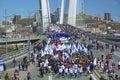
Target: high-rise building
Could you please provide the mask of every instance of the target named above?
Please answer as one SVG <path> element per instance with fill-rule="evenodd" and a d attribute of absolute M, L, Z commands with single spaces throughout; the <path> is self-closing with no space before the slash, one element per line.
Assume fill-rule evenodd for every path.
<path fill-rule="evenodd" d="M 17 22 L 21 20 L 21 16 L 19 15 L 15 15 L 13 19 L 13 23 L 16 24 L 17 24 Z"/>
<path fill-rule="evenodd" d="M 107 21 L 111 21 L 111 14 L 109 13 L 105 13 L 104 16 L 104 20 Z"/>
<path fill-rule="evenodd" d="M 56 13 L 56 17 L 57 23 L 59 21 L 60 17 L 60 8 L 57 8 Z"/>
<path fill-rule="evenodd" d="M 60 17 L 60 8 L 57 8 L 56 11 L 51 14 L 51 23 L 55 23 L 53 24 L 58 23 L 59 23 Z"/>
<path fill-rule="evenodd" d="M 55 14 L 53 14 L 55 13 L 51 14 L 51 23 L 55 24 L 56 22 Z"/>

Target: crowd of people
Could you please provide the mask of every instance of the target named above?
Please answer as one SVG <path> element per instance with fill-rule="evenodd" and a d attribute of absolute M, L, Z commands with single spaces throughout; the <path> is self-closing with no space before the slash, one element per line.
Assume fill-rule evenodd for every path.
<path fill-rule="evenodd" d="M 48 32 L 49 36 L 47 40 L 44 40 L 36 46 L 35 47 L 36 50 L 36 47 L 39 52 L 39 54 L 37 56 L 37 61 L 39 62 L 38 66 L 40 66 L 40 73 L 42 76 L 43 78 L 44 70 L 47 74 L 47 72 L 51 71 L 57 74 L 58 72 L 58 77 L 79 77 L 84 73 L 88 74 L 93 72 L 92 71 L 95 69 L 96 63 L 96 59 L 93 55 L 91 50 L 88 50 L 85 44 L 80 42 L 80 38 L 85 37 L 86 37 L 84 33 L 80 32 L 80 30 L 74 28 L 74 27 L 67 25 L 53 25 L 53 26 L 49 28 Z M 66 33 L 70 35 L 70 37 L 66 39 L 64 39 L 68 41 L 63 41 L 59 39 L 62 36 L 58 37 L 55 37 L 58 39 L 54 39 L 53 40 L 52 35 L 56 33 L 62 33 Z M 54 26 L 56 28 L 57 26 L 57 29 L 53 30 Z M 89 53 L 89 58 L 88 56 Z M 53 31 L 50 31 L 51 30 Z"/>
<path fill-rule="evenodd" d="M 108 72 L 109 76 L 116 79 L 117 80 L 119 75 L 115 74 L 116 65 L 115 67 L 114 61 L 111 66 L 109 63 L 109 59 L 110 54 L 112 57 L 112 53 L 114 53 L 114 50 L 117 49 L 117 46 L 112 46 L 111 50 L 108 55 L 101 54 L 101 58 L 96 57 L 92 54 L 94 54 L 92 50 L 93 49 L 95 48 L 100 51 L 106 49 L 110 49 L 109 44 L 104 44 L 100 43 L 96 40 L 92 40 L 91 42 L 90 38 L 85 34 L 85 32 L 72 26 L 68 25 L 52 25 L 48 30 L 47 35 L 48 33 L 48 39 L 44 40 L 36 46 L 35 45 L 35 49 L 38 48 L 36 49 L 40 52 L 39 53 L 36 58 L 39 64 L 38 65 L 40 68 L 40 75 L 44 76 L 44 72 L 47 73 L 52 71 L 53 72 L 57 74 L 58 72 L 58 77 L 80 77 L 83 73 L 88 74 L 93 73 L 91 72 L 97 68 L 95 67 L 101 68 L 103 71 L 103 73 Z M 58 38 L 57 36 L 56 39 L 53 39 L 52 35 L 56 33 L 62 33 L 66 33 L 70 35 L 70 38 L 69 38 L 67 43 L 60 40 L 61 36 Z M 91 43 L 86 43 L 85 40 L 87 38 L 89 38 L 89 42 Z M 79 40 L 81 39 L 82 41 Z M 119 62 L 118 63 L 119 65 Z"/>
<path fill-rule="evenodd" d="M 106 49 L 110 49 L 109 44 L 104 44 L 100 43 L 96 40 L 92 40 L 92 42 L 86 44 L 85 41 L 86 37 L 87 38 L 89 37 L 84 33 L 86 32 L 79 30 L 81 29 L 74 28 L 73 26 L 67 25 L 54 25 L 47 30 L 49 35 L 47 40 L 43 40 L 38 46 L 37 44 L 37 48 L 39 52 L 39 53 L 37 57 L 39 63 L 40 69 L 40 73 L 42 76 L 42 78 L 45 70 L 46 74 L 47 72 L 52 71 L 55 73 L 58 73 L 58 77 L 79 77 L 84 73 L 88 74 L 92 73 L 92 71 L 96 69 L 96 67 L 100 68 L 104 71 L 102 72 L 105 73 L 107 72 L 110 78 L 115 78 L 113 79 L 118 80 L 118 77 L 120 77 L 116 74 L 115 73 L 116 66 L 114 62 L 113 61 L 112 65 L 110 64 L 109 63 L 109 59 L 113 58 L 112 57 L 108 57 L 113 55 L 115 49 L 117 49 L 117 48 L 116 44 L 115 46 L 113 45 L 110 52 L 108 52 L 108 55 L 102 54 L 101 53 L 101 58 L 95 57 L 93 54 L 93 53 L 92 49 L 95 48 L 100 51 Z M 53 34 L 58 33 L 66 33 L 70 35 L 70 38 L 67 43 L 62 42 L 58 37 L 54 40 L 52 37 Z M 57 27 L 59 27 L 58 30 L 56 29 L 53 29 L 53 26 L 56 28 Z M 82 39 L 82 42 L 79 40 Z M 44 70 L 42 70 L 43 68 Z M 50 31 L 51 30 L 53 31 Z M 61 39 L 61 36 L 60 37 Z M 89 40 L 90 42 L 90 39 Z M 119 62 L 118 63 L 119 65 Z"/>
<path fill-rule="evenodd" d="M 30 62 L 34 63 L 32 64 L 38 63 L 37 65 L 39 68 L 39 72 L 41 77 L 44 77 L 44 74 L 48 73 L 52 73 L 57 74 L 56 78 L 62 78 L 60 77 L 67 78 L 78 78 L 82 76 L 84 73 L 84 75 L 88 75 L 98 68 L 102 69 L 103 73 L 108 73 L 110 79 L 119 80 L 120 80 L 119 76 L 116 74 L 115 73 L 116 66 L 114 62 L 113 62 L 111 66 L 109 58 L 110 59 L 111 59 L 114 52 L 117 48 L 117 46 L 112 46 L 111 50 L 107 55 L 103 54 L 101 54 L 101 57 L 95 57 L 93 51 L 93 49 L 95 49 L 99 51 L 110 48 L 109 45 L 110 44 L 104 44 L 100 43 L 96 40 L 91 40 L 89 36 L 83 31 L 70 25 L 61 25 L 57 24 L 59 25 L 51 25 L 48 29 L 46 33 L 47 35 L 47 39 L 42 40 L 40 43 L 35 43 L 33 49 L 34 53 L 31 53 Z M 19 64 L 19 70 L 28 70 L 29 62 L 27 57 L 26 57 L 24 58 L 23 58 L 22 62 L 18 62 Z M 30 80 L 31 75 L 29 70 L 27 74 L 29 80 Z M 68 35 L 70 36 L 62 36 L 64 35 L 60 33 L 64 33 Z M 120 60 L 118 63 L 118 68 L 120 68 Z M 100 80 L 104 80 L 105 79 L 101 76 Z M 15 67 L 16 63 L 13 59 L 13 61 Z M 89 80 L 93 80 L 91 76 Z M 60 34 L 61 35 L 56 36 L 56 34 Z M 90 41 L 86 42 L 86 40 L 87 39 Z M 55 35 L 54 37 L 52 36 Z M 16 74 L 16 71 L 15 72 Z"/>

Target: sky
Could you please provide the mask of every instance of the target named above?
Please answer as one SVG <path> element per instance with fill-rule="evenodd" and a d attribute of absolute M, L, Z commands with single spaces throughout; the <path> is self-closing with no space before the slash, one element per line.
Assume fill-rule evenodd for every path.
<path fill-rule="evenodd" d="M 8 20 L 14 16 L 12 15 L 20 15 L 23 17 L 21 18 L 26 18 L 35 14 L 33 13 L 38 10 L 39 10 L 39 0 L 0 0 L 0 21 L 1 23 L 4 19 L 5 21 L 5 9 L 6 11 L 6 15 L 8 16 L 7 18 Z M 104 17 L 104 13 L 107 12 L 111 13 L 111 16 L 113 20 L 120 21 L 120 0 L 84 0 L 84 11 L 85 13 L 93 16 Z M 50 5 L 50 11 L 53 12 L 55 11 L 58 6 L 59 8 L 61 3 L 60 1 L 62 0 L 51 0 L 49 1 Z"/>

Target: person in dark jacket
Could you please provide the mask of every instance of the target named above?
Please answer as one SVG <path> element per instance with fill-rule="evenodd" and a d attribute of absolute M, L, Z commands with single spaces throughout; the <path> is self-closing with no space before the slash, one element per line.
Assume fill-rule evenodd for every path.
<path fill-rule="evenodd" d="M 44 77 L 44 70 L 43 66 L 40 66 L 39 70 L 40 72 L 40 76 L 43 77 Z"/>
<path fill-rule="evenodd" d="M 6 64 L 4 62 L 3 65 L 4 71 L 6 71 Z"/>

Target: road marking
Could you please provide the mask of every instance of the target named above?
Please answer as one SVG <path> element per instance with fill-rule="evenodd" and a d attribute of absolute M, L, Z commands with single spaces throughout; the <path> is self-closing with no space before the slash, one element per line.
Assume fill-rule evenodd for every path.
<path fill-rule="evenodd" d="M 52 80 L 52 75 L 51 74 L 48 76 L 48 80 Z"/>
<path fill-rule="evenodd" d="M 50 80 L 50 76 L 48 76 L 48 80 Z"/>
<path fill-rule="evenodd" d="M 119 57 L 120 57 L 120 54 L 116 54 L 120 52 L 115 51 L 114 54 L 115 55 Z"/>
<path fill-rule="evenodd" d="M 92 76 L 93 80 L 97 80 L 93 74 L 89 74 Z"/>

